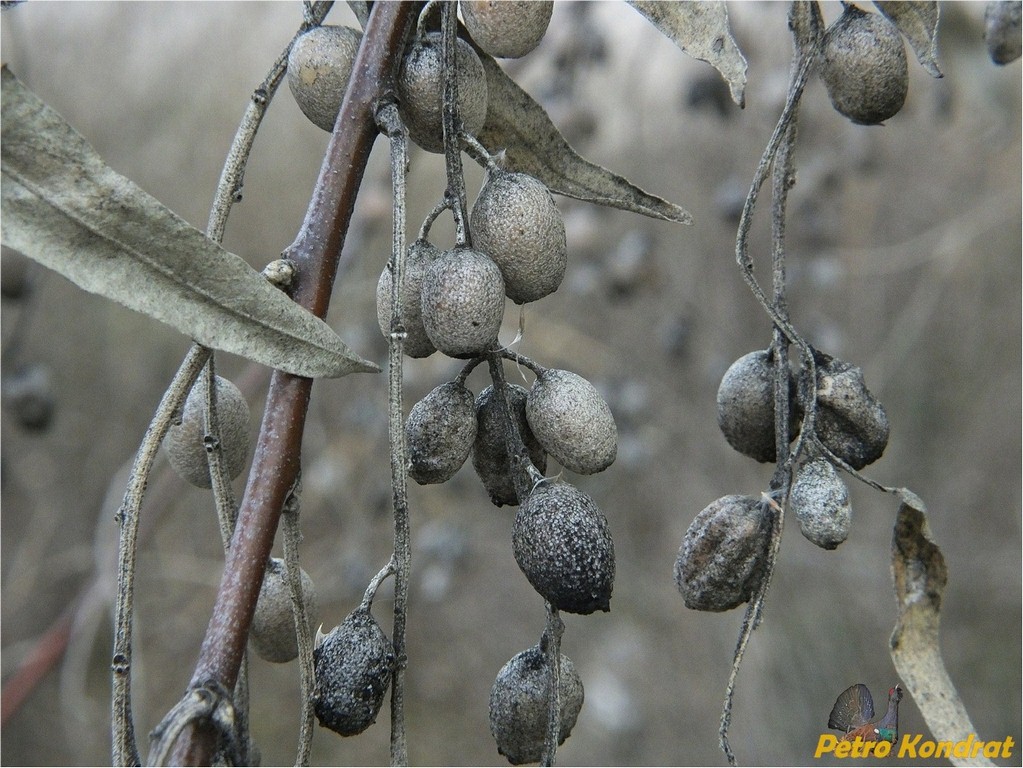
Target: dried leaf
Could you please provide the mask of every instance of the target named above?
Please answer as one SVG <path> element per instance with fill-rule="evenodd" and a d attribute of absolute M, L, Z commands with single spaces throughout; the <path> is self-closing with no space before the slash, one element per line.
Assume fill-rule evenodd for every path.
<path fill-rule="evenodd" d="M 568 144 L 542 107 L 506 75 L 494 59 L 483 52 L 479 52 L 487 76 L 488 96 L 488 115 L 478 138 L 490 152 L 505 151 L 506 166 L 512 170 L 529 174 L 539 179 L 553 192 L 584 201 L 625 210 L 664 220 L 685 224 L 693 223 L 690 214 L 679 206 L 645 192 L 624 178 L 579 156 Z"/>
<path fill-rule="evenodd" d="M 894 23 L 909 42 L 918 60 L 928 73 L 936 78 L 944 77 L 937 64 L 936 38 L 939 15 L 938 3 L 933 1 L 899 0 L 895 2 L 887 2 L 875 0 L 874 4 L 882 14 Z"/>
<path fill-rule="evenodd" d="M 744 107 L 744 94 L 746 82 L 747 64 L 730 31 L 725 3 L 720 0 L 704 0 L 700 2 L 665 2 L 661 0 L 627 0 L 630 4 L 685 53 L 714 66 L 729 84 L 732 99 L 740 108 Z"/>
<path fill-rule="evenodd" d="M 327 324 L 288 298 L 239 257 L 224 250 L 126 178 L 111 170 L 85 140 L 4 67 L 2 71 L 2 242 L 58 272 L 87 291 L 97 293 L 168 324 L 205 345 L 239 355 L 300 376 L 331 377 L 379 369 L 352 352 Z"/>
<path fill-rule="evenodd" d="M 939 629 L 942 594 L 947 581 L 947 571 L 941 551 L 930 538 L 925 509 L 920 499 L 904 488 L 898 493 L 902 501 L 897 516 L 892 543 L 892 569 L 894 586 L 899 607 L 899 618 L 890 640 L 891 655 L 896 668 L 936 740 L 940 741 L 961 742 L 977 733 L 944 665 L 939 646 Z M 987 758 L 977 757 L 970 760 L 959 758 L 953 761 L 960 765 L 993 765 Z"/>

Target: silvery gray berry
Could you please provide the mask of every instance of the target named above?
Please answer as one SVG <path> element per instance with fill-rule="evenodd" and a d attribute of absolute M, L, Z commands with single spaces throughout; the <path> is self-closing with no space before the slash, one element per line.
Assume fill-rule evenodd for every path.
<path fill-rule="evenodd" d="M 599 610 L 608 612 L 615 574 L 614 546 L 606 519 L 590 497 L 570 484 L 545 480 L 535 486 L 517 511 L 513 527 L 513 551 L 517 563 L 535 590 L 555 607 L 568 613 L 589 614 Z"/>
<path fill-rule="evenodd" d="M 461 382 L 453 381 L 437 387 L 412 407 L 405 425 L 409 464 L 409 475 L 419 484 L 441 483 L 451 478 L 465 462 L 476 438 L 477 424 L 473 394 Z"/>
<path fill-rule="evenodd" d="M 985 10 L 985 40 L 988 52 L 993 62 L 999 65 L 1006 65 L 1019 58 L 1023 52 L 1023 5 L 1017 0 L 993 0 L 987 3 Z"/>
<path fill-rule="evenodd" d="M 548 690 L 550 677 L 546 653 L 537 645 L 518 654 L 506 663 L 498 673 L 490 695 L 490 729 L 497 743 L 498 750 L 512 765 L 539 762 L 542 756 L 548 722 Z M 584 700 L 584 692 L 581 679 L 570 659 L 562 653 L 560 657 L 559 682 L 560 724 L 559 746 L 568 738 L 575 724 Z"/>
<path fill-rule="evenodd" d="M 862 370 L 857 366 L 817 353 L 817 409 L 815 427 L 818 438 L 830 451 L 858 471 L 881 457 L 887 445 L 890 429 L 888 418 L 882 405 L 866 387 Z"/>
<path fill-rule="evenodd" d="M 497 506 L 519 504 L 508 451 L 508 431 L 504 408 L 493 387 L 488 385 L 478 396 L 475 403 L 477 430 L 471 453 L 473 467 L 484 485 L 493 504 Z M 506 396 L 519 436 L 527 450 L 530 461 L 540 473 L 546 472 L 547 460 L 546 452 L 536 439 L 528 424 L 525 413 L 527 393 L 521 386 L 510 384 L 505 387 Z M 525 473 L 525 466 L 518 470 Z"/>
<path fill-rule="evenodd" d="M 608 404 L 591 383 L 574 372 L 555 369 L 544 369 L 537 377 L 529 393 L 526 404 L 526 416 L 533 434 L 548 453 L 567 469 L 582 474 L 593 474 L 607 468 L 617 456 L 617 428 Z"/>
<path fill-rule="evenodd" d="M 698 514 L 683 537 L 674 569 L 675 580 L 688 608 L 716 612 L 730 610 L 749 600 L 759 587 L 763 577 L 768 537 L 768 522 L 760 500 L 751 496 L 729 495 L 714 501 Z"/>
<path fill-rule="evenodd" d="M 802 535 L 824 549 L 833 550 L 847 538 L 851 524 L 851 509 L 848 489 L 831 462 L 818 458 L 809 462 L 799 469 L 790 492 L 789 504 L 800 524 Z"/>
<path fill-rule="evenodd" d="M 425 270 L 422 288 L 422 320 L 428 337 L 438 350 L 451 357 L 462 358 L 480 355 L 492 349 L 496 341 L 503 317 L 505 300 L 503 280 L 499 269 L 491 259 L 478 251 L 466 248 L 456 248 L 431 261 Z"/>
<path fill-rule="evenodd" d="M 353 65 L 362 37 L 361 32 L 345 26 L 322 25 L 312 28 L 296 40 L 289 51 L 287 73 L 289 87 L 301 110 L 315 125 L 328 132 L 332 132 L 351 73 Z"/>
<path fill-rule="evenodd" d="M 250 631 L 250 644 L 255 652 L 263 659 L 275 663 L 285 663 L 297 657 L 298 653 L 297 637 L 291 592 L 286 579 L 286 569 L 283 559 L 271 558 L 266 568 Z M 318 611 L 314 584 L 304 569 L 299 569 L 304 607 L 310 632 L 317 624 Z"/>
<path fill-rule="evenodd" d="M 758 350 L 742 356 L 729 367 L 722 379 L 717 394 L 717 413 L 718 423 L 727 441 L 735 450 L 760 462 L 774 462 L 776 458 L 776 440 L 774 404 L 774 369 L 773 356 L 770 350 Z M 794 435 L 798 425 L 798 411 L 795 399 L 795 383 L 790 371 L 789 375 L 790 393 L 790 436 Z"/>
<path fill-rule="evenodd" d="M 459 5 L 465 25 L 473 39 L 485 52 L 496 58 L 519 58 L 534 50 L 539 44 L 546 32 L 553 10 L 553 0 L 460 0 Z"/>
<path fill-rule="evenodd" d="M 422 286 L 427 266 L 443 253 L 426 240 L 419 239 L 409 245 L 405 261 L 402 300 L 402 312 L 401 323 L 406 333 L 403 345 L 403 353 L 412 358 L 424 358 L 435 352 L 436 348 L 427 335 L 422 318 Z M 391 332 L 392 306 L 392 266 L 388 264 L 381 273 L 377 287 L 377 318 L 380 329 L 385 338 L 389 338 Z"/>

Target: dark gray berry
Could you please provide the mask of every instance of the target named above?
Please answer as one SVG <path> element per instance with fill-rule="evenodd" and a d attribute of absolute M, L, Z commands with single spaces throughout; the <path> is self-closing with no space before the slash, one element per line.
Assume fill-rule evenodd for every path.
<path fill-rule="evenodd" d="M 550 678 L 546 655 L 539 645 L 518 653 L 502 667 L 492 688 L 490 699 L 490 729 L 497 743 L 498 751 L 513 765 L 538 762 L 542 756 L 548 721 L 548 691 Z M 585 698 L 582 681 L 570 659 L 562 654 L 560 658 L 559 681 L 560 725 L 559 746 L 570 736 Z"/>
<path fill-rule="evenodd" d="M 855 123 L 868 125 L 880 123 L 895 115 L 904 104 L 908 90 L 908 65 L 902 38 L 896 26 L 882 15 L 865 12 L 853 5 L 846 5 L 842 15 L 826 30 L 820 68 L 820 73 L 835 109 Z"/>
<path fill-rule="evenodd" d="M 459 7 L 466 27 L 475 42 L 487 53 L 496 58 L 519 58 L 534 50 L 539 44 L 547 30 L 553 9 L 553 0 L 460 0 Z"/>
<path fill-rule="evenodd" d="M 204 415 L 206 395 L 205 376 L 200 376 L 187 398 L 183 408 L 181 422 L 171 426 L 162 443 L 171 465 L 179 475 L 193 485 L 202 488 L 211 488 L 211 482 L 205 441 Z M 228 476 L 233 479 L 238 476 L 245 466 L 249 448 L 249 406 L 240 390 L 229 380 L 216 376 L 216 406 L 221 435 L 221 447 Z"/>
<path fill-rule="evenodd" d="M 322 25 L 312 28 L 297 39 L 289 51 L 287 73 L 289 87 L 301 110 L 315 125 L 328 132 L 332 132 L 347 86 L 362 37 L 361 32 L 345 26 Z"/>
<path fill-rule="evenodd" d="M 506 295 L 516 303 L 521 304 L 538 300 L 556 291 L 565 275 L 567 260 L 566 229 L 561 215 L 548 189 L 542 182 L 526 174 L 491 168 L 487 172 L 483 186 L 471 210 L 469 224 L 475 247 L 489 256 L 499 267 L 504 279 Z"/>
<path fill-rule="evenodd" d="M 395 659 L 392 645 L 368 609 L 360 608 L 351 613 L 318 643 L 314 651 L 315 686 L 313 695 L 315 712 L 321 725 L 343 736 L 358 735 L 376 720 L 391 679 Z"/>
<path fill-rule="evenodd" d="M 798 472 L 790 492 L 789 505 L 799 521 L 802 534 L 810 541 L 825 549 L 834 549 L 848 537 L 851 524 L 851 510 L 848 489 L 831 463 L 823 459 L 815 459 L 804 465 Z"/>
<path fill-rule="evenodd" d="M 987 3 L 985 10 L 985 40 L 988 52 L 993 62 L 999 65 L 1005 65 L 1019 58 L 1023 52 L 1023 25 L 1020 20 L 1023 15 L 1023 4 L 1017 0 L 993 0 Z"/>
<path fill-rule="evenodd" d="M 260 658 L 275 663 L 287 663 L 298 656 L 298 648 L 293 606 L 290 588 L 286 580 L 286 569 L 283 559 L 271 558 L 266 568 L 250 631 L 250 644 Z M 314 584 L 304 569 L 300 569 L 301 586 L 305 611 L 310 632 L 317 625 L 318 609 Z"/>
<path fill-rule="evenodd" d="M 6 245 L 1 245 L 0 252 L 0 295 L 8 299 L 21 299 L 30 293 L 32 286 L 32 273 L 33 269 L 32 260 L 19 251 Z"/>
<path fill-rule="evenodd" d="M 437 387 L 413 406 L 405 425 L 409 463 L 409 475 L 419 484 L 441 483 L 453 476 L 464 463 L 469 454 L 477 433 L 477 424 L 473 394 L 460 382 L 452 381 Z"/>
<path fill-rule="evenodd" d="M 767 519 L 760 500 L 751 496 L 729 495 L 714 501 L 698 514 L 683 537 L 674 569 L 675 580 L 688 608 L 707 611 L 727 611 L 749 601 L 762 581 L 768 540 Z"/>
<path fill-rule="evenodd" d="M 495 344 L 503 317 L 505 300 L 504 285 L 499 268 L 489 257 L 472 249 L 459 248 L 445 253 L 426 266 L 422 289 L 422 320 L 428 337 L 438 350 L 451 357 L 462 358 L 480 355 L 490 350 Z"/>
<path fill-rule="evenodd" d="M 497 506 L 519 504 L 509 458 L 507 437 L 508 432 L 504 409 L 492 386 L 488 386 L 477 398 L 475 404 L 477 431 L 471 453 L 473 467 L 483 483 L 492 501 Z M 527 450 L 531 462 L 540 473 L 546 472 L 547 454 L 534 436 L 528 424 L 525 411 L 527 398 L 527 391 L 515 384 L 510 384 L 504 389 L 520 438 Z M 520 471 L 525 472 L 525 466 Z"/>
<path fill-rule="evenodd" d="M 556 608 L 569 613 L 588 614 L 598 610 L 608 612 L 615 574 L 614 546 L 606 519 L 589 496 L 568 483 L 543 481 L 535 486 L 517 512 L 513 526 L 513 549 L 516 562 L 536 591 Z"/>
<path fill-rule="evenodd" d="M 403 345 L 403 353 L 413 358 L 424 358 L 435 352 L 436 348 L 427 335 L 422 318 L 422 287 L 426 268 L 430 263 L 441 255 L 441 251 L 426 240 L 417 240 L 409 246 L 405 262 L 404 279 L 404 288 L 402 298 L 402 324 L 406 333 Z M 377 317 L 380 330 L 386 339 L 391 334 L 392 276 L 390 264 L 381 273 L 377 287 Z"/>
<path fill-rule="evenodd" d="M 529 393 L 526 405 L 526 416 L 534 435 L 547 452 L 567 469 L 582 474 L 594 474 L 610 466 L 617 454 L 617 428 L 608 404 L 589 381 L 574 372 L 547 368 L 538 375 Z"/>
<path fill-rule="evenodd" d="M 833 453 L 858 471 L 880 458 L 887 445 L 890 429 L 888 418 L 882 405 L 866 387 L 861 369 L 848 363 L 818 353 L 817 376 L 817 408 L 815 426 L 817 437 Z"/>
<path fill-rule="evenodd" d="M 727 441 L 735 450 L 760 462 L 774 462 L 776 458 L 776 441 L 774 405 L 774 369 L 773 356 L 770 350 L 759 350 L 747 354 L 737 360 L 729 367 L 721 381 L 717 394 L 717 411 L 718 423 Z M 798 431 L 799 417 L 795 394 L 795 379 L 789 371 L 790 395 L 790 437 Z"/>
<path fill-rule="evenodd" d="M 0 383 L 3 408 L 10 413 L 21 427 L 32 432 L 43 432 L 51 425 L 56 406 L 56 400 L 52 378 L 48 367 L 40 363 L 29 363 L 9 372 L 5 370 Z"/>

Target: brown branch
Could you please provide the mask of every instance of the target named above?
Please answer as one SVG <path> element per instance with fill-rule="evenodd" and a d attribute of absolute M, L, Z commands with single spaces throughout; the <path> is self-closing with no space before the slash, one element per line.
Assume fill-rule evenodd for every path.
<path fill-rule="evenodd" d="M 216 602 L 190 686 L 195 689 L 215 683 L 230 691 L 236 681 L 262 579 L 282 509 L 299 469 L 301 444 L 312 380 L 275 371 L 271 381 L 253 462 Z M 305 218 L 297 238 L 283 255 L 297 263 L 298 274 L 292 297 L 322 319 L 326 314 L 341 251 L 372 146 L 377 134 L 374 118 L 375 104 L 393 79 L 393 68 L 400 57 L 411 22 L 419 8 L 419 3 L 375 3 L 354 65 L 350 81 Z M 209 765 L 214 755 L 216 732 L 209 722 L 199 722 L 184 732 L 171 759 L 178 765 Z"/>

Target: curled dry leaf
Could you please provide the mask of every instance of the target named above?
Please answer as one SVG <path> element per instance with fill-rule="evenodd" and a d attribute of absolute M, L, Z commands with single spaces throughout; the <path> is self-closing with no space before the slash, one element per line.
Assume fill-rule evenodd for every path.
<path fill-rule="evenodd" d="M 924 505 L 916 495 L 904 489 L 897 491 L 901 501 L 893 533 L 892 552 L 892 574 L 899 610 L 899 617 L 890 640 L 891 654 L 895 667 L 936 740 L 960 743 L 977 733 L 945 667 L 939 644 L 939 628 L 942 595 L 947 582 L 947 571 L 942 553 L 931 539 Z M 994 765 L 989 760 L 978 756 L 967 764 Z"/>
<path fill-rule="evenodd" d="M 584 201 L 625 210 L 655 218 L 683 224 L 692 224 L 691 215 L 679 206 L 643 191 L 624 178 L 579 156 L 569 145 L 541 105 L 509 78 L 493 58 L 477 49 L 486 71 L 488 95 L 488 109 L 485 123 L 478 138 L 492 154 L 504 149 L 506 169 L 527 174 L 540 180 L 553 192 Z"/>
<path fill-rule="evenodd" d="M 67 277 L 83 289 L 114 300 L 173 327 L 206 346 L 234 353 L 271 367 L 305 377 L 335 377 L 380 369 L 352 352 L 326 323 L 295 303 L 239 257 L 224 250 L 126 178 L 113 171 L 75 130 L 4 67 L 2 71 L 2 242 Z"/>
<path fill-rule="evenodd" d="M 746 82 L 747 63 L 730 32 L 726 7 L 724 1 L 682 2 L 664 2 L 660 0 L 628 0 L 630 4 L 686 54 L 710 64 L 717 69 L 728 83 L 732 98 L 740 108 L 744 108 L 744 95 Z"/>
<path fill-rule="evenodd" d="M 893 22 L 910 44 L 919 62 L 930 75 L 940 79 L 944 75 L 938 67 L 937 58 L 936 41 L 939 11 L 937 2 L 932 1 L 900 0 L 896 2 L 875 0 L 874 4 L 883 15 Z"/>

